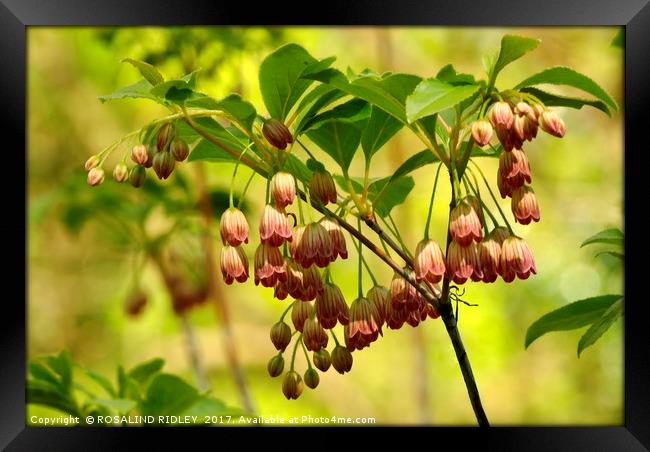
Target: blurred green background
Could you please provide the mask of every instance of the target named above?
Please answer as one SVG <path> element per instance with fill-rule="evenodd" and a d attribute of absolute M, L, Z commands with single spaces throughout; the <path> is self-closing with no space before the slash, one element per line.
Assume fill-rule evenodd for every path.
<path fill-rule="evenodd" d="M 166 113 L 154 102 L 130 100 L 101 104 L 96 98 L 141 78 L 134 68 L 119 61 L 126 56 L 156 64 L 168 79 L 202 67 L 198 88 L 218 99 L 235 90 L 264 113 L 256 71 L 265 55 L 285 42 L 298 42 L 317 58 L 335 55 L 339 69 L 411 72 L 429 78 L 447 63 L 483 78 L 482 55 L 497 52 L 502 34 L 513 33 L 542 39 L 539 49 L 504 69 L 496 85 L 503 89 L 548 66 L 566 65 L 590 76 L 622 104 L 623 50 L 611 45 L 616 28 L 236 28 L 201 27 L 165 28 L 28 28 L 28 357 L 68 349 L 75 361 L 113 377 L 117 364 L 129 366 L 160 355 L 167 360 L 166 368 L 195 384 L 181 321 L 174 313 L 160 276 L 147 264 L 140 281 L 151 297 L 139 317 L 125 316 L 124 304 L 133 280 L 134 257 L 117 248 L 98 221 L 89 220 L 75 232 L 64 225 L 79 220 L 60 213 L 70 190 L 92 197 L 82 167 L 85 160 L 118 138 Z M 619 322 L 578 359 L 575 346 L 583 331 L 551 333 L 524 350 L 525 329 L 542 314 L 575 300 L 605 293 L 622 293 L 622 271 L 607 255 L 594 260 L 594 249 L 578 247 L 585 238 L 607 227 L 623 227 L 623 116 L 620 111 L 611 118 L 594 109 L 575 110 L 556 108 L 568 127 L 563 140 L 544 133 L 526 147 L 543 220 L 514 230 L 531 244 L 539 275 L 509 284 L 467 284 L 465 298 L 480 307 L 461 307 L 459 324 L 487 413 L 493 424 L 623 424 L 623 322 Z M 297 401 L 286 401 L 280 390 L 281 380 L 268 377 L 265 364 L 275 352 L 267 333 L 288 303 L 272 299 L 272 290 L 256 287 L 252 281 L 225 289 L 237 349 L 258 415 L 362 416 L 393 424 L 475 424 L 474 418 L 454 353 L 441 321 L 429 320 L 414 329 L 389 330 L 368 349 L 355 353 L 352 372 L 343 376 L 329 369 L 316 390 L 306 389 Z M 231 405 L 242 406 L 224 356 L 220 327 L 213 302 L 193 308 L 188 315 L 213 394 Z M 421 238 L 432 180 L 432 166 L 414 172 L 416 186 L 407 202 L 393 211 L 408 246 L 413 248 Z M 404 131 L 374 159 L 373 176 L 385 176 L 423 146 Z M 354 252 L 349 260 L 333 264 L 333 277 L 351 303 L 356 291 Z M 444 244 L 448 188 L 442 187 L 434 207 L 433 238 Z M 233 165 L 211 163 L 205 167 L 211 188 L 228 190 Z M 249 193 L 249 220 L 254 240 L 263 200 L 253 194 L 265 187 L 258 177 Z M 372 256 L 369 261 L 386 287 L 393 273 Z M 480 158 L 479 163 L 493 183 L 498 161 Z M 109 160 L 105 185 L 113 183 L 108 172 L 130 146 L 125 146 Z M 192 183 L 194 163 L 177 169 Z M 137 194 L 128 184 L 117 187 L 137 202 Z M 362 160 L 354 160 L 351 175 L 362 175 Z M 242 169 L 237 179 L 239 191 L 250 173 Z M 167 221 L 162 214 L 153 220 L 152 229 Z M 298 369 L 304 370 L 304 357 L 298 353 Z M 501 205 L 510 212 L 509 199 Z"/>

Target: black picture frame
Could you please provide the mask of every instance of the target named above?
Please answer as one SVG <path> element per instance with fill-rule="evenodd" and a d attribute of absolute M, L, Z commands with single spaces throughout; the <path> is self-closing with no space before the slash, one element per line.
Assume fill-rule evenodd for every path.
<path fill-rule="evenodd" d="M 6 214 L 0 227 L 4 235 L 4 251 L 2 330 L 0 374 L 0 446 L 9 450 L 97 450 L 127 448 L 136 434 L 155 432 L 155 439 L 181 438 L 191 431 L 194 445 L 203 440 L 194 435 L 214 433 L 215 429 L 45 428 L 25 427 L 26 322 L 25 310 L 27 278 L 25 248 L 19 239 L 28 240 L 25 221 L 26 205 L 18 194 L 18 179 L 26 175 L 26 156 L 19 149 L 26 149 L 26 27 L 44 25 L 206 25 L 210 24 L 291 25 L 454 25 L 477 26 L 612 25 L 625 26 L 625 98 L 623 108 L 625 119 L 625 233 L 630 246 L 626 250 L 625 295 L 625 384 L 624 425 L 608 427 L 547 427 L 437 428 L 425 435 L 442 446 L 441 435 L 450 436 L 456 449 L 476 440 L 483 450 L 650 450 L 650 337 L 642 307 L 644 301 L 640 294 L 640 279 L 633 276 L 643 251 L 637 243 L 642 223 L 641 213 L 646 205 L 642 201 L 642 155 L 647 152 L 650 120 L 650 6 L 647 0 L 598 0 L 494 1 L 450 0 L 430 2 L 335 1 L 298 8 L 275 1 L 263 6 L 256 3 L 203 1 L 139 0 L 103 2 L 99 0 L 0 0 L 0 103 L 1 128 L 5 146 L 2 150 L 5 170 L 0 180 Z M 22 269 L 15 262 L 25 263 Z"/>

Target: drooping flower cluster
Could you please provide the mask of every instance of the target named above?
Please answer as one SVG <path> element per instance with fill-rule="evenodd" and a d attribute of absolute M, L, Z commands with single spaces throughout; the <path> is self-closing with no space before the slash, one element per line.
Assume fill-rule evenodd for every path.
<path fill-rule="evenodd" d="M 114 167 L 112 175 L 115 181 L 120 183 L 128 180 L 132 186 L 138 188 L 143 185 L 146 177 L 146 168 L 152 168 L 160 180 L 166 180 L 173 172 L 176 164 L 185 160 L 189 154 L 189 146 L 184 140 L 176 136 L 176 126 L 171 122 L 166 122 L 144 143 L 135 145 L 131 151 L 131 160 L 136 164 L 129 169 L 124 159 Z M 88 172 L 87 183 L 92 186 L 100 185 L 104 180 L 105 174 L 102 165 L 106 157 L 101 157 L 104 153 L 92 156 L 86 161 L 85 168 Z"/>
<path fill-rule="evenodd" d="M 536 267 L 529 247 L 522 238 L 512 235 L 507 228 L 497 226 L 484 238 L 481 233 L 484 223 L 484 219 L 480 219 L 473 202 L 469 196 L 460 200 L 457 206 L 452 210 L 450 218 L 450 234 L 452 239 L 447 252 L 447 274 L 450 279 L 457 284 L 463 284 L 469 279 L 476 282 L 481 281 L 488 283 L 493 283 L 499 275 L 507 282 L 513 281 L 515 275 L 522 279 L 526 279 L 530 273 L 536 273 Z"/>
<path fill-rule="evenodd" d="M 489 114 L 489 123 L 484 120 L 475 121 L 472 125 L 472 135 L 475 142 L 481 146 L 489 144 L 493 127 L 504 151 L 500 156 L 497 174 L 497 185 L 502 198 L 511 197 L 511 209 L 517 222 L 525 225 L 533 221 L 537 222 L 540 218 L 539 206 L 533 190 L 529 185 L 532 181 L 528 158 L 523 150 L 523 144 L 536 138 L 539 127 L 551 135 L 562 138 L 565 133 L 565 125 L 562 119 L 554 112 L 539 104 L 530 104 L 522 100 L 513 105 L 506 101 L 495 102 Z"/>

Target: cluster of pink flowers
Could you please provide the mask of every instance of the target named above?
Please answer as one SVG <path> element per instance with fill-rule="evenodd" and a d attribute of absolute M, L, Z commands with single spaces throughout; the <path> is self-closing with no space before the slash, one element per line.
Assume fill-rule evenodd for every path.
<path fill-rule="evenodd" d="M 452 239 L 447 254 L 447 273 L 450 279 L 459 284 L 465 283 L 468 279 L 489 283 L 494 282 L 499 275 L 507 282 L 513 281 L 515 276 L 525 280 L 532 273 L 536 273 L 535 263 L 529 246 L 522 238 L 512 235 L 506 227 L 496 227 L 484 238 L 482 233 L 483 221 L 479 216 L 474 197 L 469 196 L 462 199 L 452 211 L 450 220 L 449 231 Z"/>
<path fill-rule="evenodd" d="M 481 146 L 487 145 L 492 138 L 492 126 L 504 150 L 499 159 L 499 167 L 497 173 L 497 185 L 502 198 L 511 197 L 511 208 L 516 221 L 524 225 L 528 224 L 532 221 L 539 222 L 540 216 L 538 203 L 533 190 L 529 185 L 532 181 L 529 162 L 523 148 L 524 141 L 532 141 L 537 135 L 538 127 L 555 137 L 563 137 L 565 133 L 565 125 L 561 118 L 554 112 L 547 109 L 540 104 L 531 105 L 523 101 L 518 102 L 513 106 L 505 100 L 494 104 L 489 114 L 489 122 L 485 120 L 477 121 L 472 125 L 472 134 L 475 142 Z"/>

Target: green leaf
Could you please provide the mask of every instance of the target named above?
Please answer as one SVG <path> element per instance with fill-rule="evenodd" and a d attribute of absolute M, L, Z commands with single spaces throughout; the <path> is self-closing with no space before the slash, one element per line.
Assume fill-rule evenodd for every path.
<path fill-rule="evenodd" d="M 336 56 L 331 56 L 315 62 L 310 64 L 304 68 L 300 75 L 301 78 L 304 78 L 304 76 L 312 73 L 317 73 L 322 71 L 330 67 L 336 60 Z"/>
<path fill-rule="evenodd" d="M 318 127 L 307 132 L 307 136 L 317 145 L 333 158 L 341 167 L 345 171 L 347 171 L 359 145 L 361 134 L 360 129 L 351 123 L 338 120 L 330 120 L 320 124 Z"/>
<path fill-rule="evenodd" d="M 152 94 L 162 99 L 166 99 L 175 103 L 182 104 L 188 99 L 194 96 L 198 96 L 198 94 L 193 91 L 193 87 L 186 80 L 179 79 L 163 82 L 154 86 L 151 90 L 151 94 Z"/>
<path fill-rule="evenodd" d="M 175 375 L 167 374 L 159 374 L 152 379 L 147 389 L 146 396 L 141 405 L 143 415 L 151 415 L 155 416 L 164 415 L 177 415 L 181 413 L 199 400 L 200 396 L 196 389 Z"/>
<path fill-rule="evenodd" d="M 191 162 L 203 160 L 213 162 L 235 162 L 235 159 L 226 151 L 220 147 L 206 140 L 202 139 L 192 150 L 188 158 L 188 162 Z"/>
<path fill-rule="evenodd" d="M 611 43 L 612 46 L 620 48 L 624 48 L 625 42 L 625 30 L 624 28 L 620 28 L 614 37 Z"/>
<path fill-rule="evenodd" d="M 361 76 L 350 82 L 343 73 L 331 68 L 317 73 L 306 75 L 305 78 L 313 79 L 332 86 L 346 93 L 363 99 L 387 112 L 406 124 L 405 103 L 408 96 L 422 79 L 416 75 L 397 73 L 385 74 L 381 77 L 374 75 Z"/>
<path fill-rule="evenodd" d="M 427 79 L 419 83 L 411 95 L 409 95 L 406 101 L 406 112 L 409 124 L 423 117 L 429 116 L 452 107 L 460 103 L 475 94 L 479 90 L 479 85 L 463 85 L 455 86 L 437 79 Z"/>
<path fill-rule="evenodd" d="M 283 122 L 293 106 L 312 83 L 312 81 L 300 78 L 303 71 L 310 65 L 317 62 L 305 49 L 296 44 L 288 44 L 281 47 L 266 57 L 260 66 L 259 73 L 259 82 L 263 100 L 270 116 Z"/>
<path fill-rule="evenodd" d="M 145 62 L 136 60 L 131 58 L 126 58 L 121 61 L 126 62 L 132 65 L 137 68 L 143 77 L 152 85 L 157 85 L 164 82 L 164 78 L 158 70 L 157 68 Z"/>
<path fill-rule="evenodd" d="M 619 246 L 624 246 L 624 234 L 620 229 L 612 228 L 601 231 L 585 240 L 581 245 L 581 248 L 587 245 L 597 243 L 618 245 Z"/>
<path fill-rule="evenodd" d="M 401 122 L 378 107 L 373 106 L 368 123 L 364 129 L 361 138 L 361 146 L 368 162 L 375 153 L 395 135 L 403 126 Z"/>
<path fill-rule="evenodd" d="M 303 131 L 316 128 L 321 124 L 327 121 L 335 119 L 344 122 L 352 123 L 367 120 L 370 116 L 371 108 L 367 102 L 361 99 L 353 99 L 315 116 L 304 125 Z"/>
<path fill-rule="evenodd" d="M 47 382 L 28 379 L 26 387 L 26 404 L 36 404 L 54 408 L 74 416 L 80 416 L 79 410 L 75 404 L 70 398 L 54 389 Z"/>
<path fill-rule="evenodd" d="M 319 171 L 323 172 L 326 170 L 324 165 L 320 162 L 317 161 L 310 158 L 308 158 L 306 164 L 307 168 L 313 172 Z"/>
<path fill-rule="evenodd" d="M 616 258 L 622 260 L 620 261 L 624 261 L 624 254 L 620 253 L 621 252 L 607 251 L 603 251 L 598 253 L 595 255 L 596 258 L 602 255 L 608 255 Z"/>
<path fill-rule="evenodd" d="M 160 372 L 163 367 L 165 363 L 164 359 L 156 358 L 151 360 L 144 362 L 136 366 L 128 372 L 128 376 L 132 378 L 140 384 L 144 386 L 151 377 Z"/>
<path fill-rule="evenodd" d="M 92 370 L 83 368 L 84 372 L 94 381 L 99 385 L 112 397 L 116 397 L 117 394 L 111 383 L 109 379 L 102 375 Z"/>
<path fill-rule="evenodd" d="M 518 84 L 514 89 L 518 89 L 543 84 L 565 85 L 576 88 L 591 94 L 603 102 L 614 111 L 618 110 L 617 104 L 606 91 L 590 78 L 568 67 L 552 67 L 531 76 Z"/>
<path fill-rule="evenodd" d="M 538 39 L 534 39 L 513 35 L 507 35 L 502 38 L 500 50 L 491 75 L 492 80 L 494 80 L 500 71 L 507 65 L 520 58 L 527 53 L 535 49 L 541 41 Z"/>
<path fill-rule="evenodd" d="M 237 94 L 231 94 L 223 99 L 218 101 L 204 94 L 200 94 L 195 97 L 187 100 L 184 106 L 189 107 L 201 108 L 213 110 L 221 110 L 225 112 L 235 121 L 248 131 L 252 131 L 252 126 L 256 116 L 256 110 L 252 104 L 244 100 Z"/>
<path fill-rule="evenodd" d="M 386 217 L 391 212 L 394 207 L 403 203 L 415 185 L 413 178 L 409 176 L 405 176 L 391 181 L 389 177 L 381 179 L 369 185 L 369 198 L 373 204 L 375 212 L 382 217 Z"/>
<path fill-rule="evenodd" d="M 304 183 L 308 183 L 311 178 L 312 174 L 312 170 L 301 161 L 293 154 L 288 154 L 287 159 L 285 163 L 285 169 L 292 173 L 296 178 Z"/>
<path fill-rule="evenodd" d="M 612 304 L 598 320 L 594 322 L 581 338 L 578 344 L 577 354 L 578 358 L 583 350 L 596 342 L 613 324 L 617 319 L 623 315 L 623 300 L 621 297 L 619 300 Z"/>
<path fill-rule="evenodd" d="M 295 136 L 300 135 L 304 130 L 306 125 L 321 109 L 346 95 L 345 93 L 331 86 L 327 85 L 321 84 L 304 96 L 296 109 L 297 113 L 295 123 Z"/>
<path fill-rule="evenodd" d="M 29 372 L 33 378 L 49 383 L 53 387 L 65 394 L 60 378 L 55 375 L 50 369 L 43 365 L 39 363 L 35 362 L 29 362 Z"/>
<path fill-rule="evenodd" d="M 198 68 L 193 71 L 181 77 L 181 80 L 187 82 L 188 86 L 192 90 L 196 88 L 197 81 L 198 79 L 198 75 L 202 69 Z"/>
<path fill-rule="evenodd" d="M 399 178 L 417 169 L 422 167 L 439 161 L 438 157 L 433 154 L 428 148 L 415 154 L 401 164 L 391 177 L 391 181 Z"/>
<path fill-rule="evenodd" d="M 449 64 L 440 69 L 435 78 L 453 85 L 474 84 L 477 82 L 472 74 L 457 73 L 453 65 Z"/>
<path fill-rule="evenodd" d="M 541 336 L 549 332 L 556 331 L 573 330 L 591 324 L 600 318 L 614 303 L 623 297 L 620 295 L 604 295 L 576 301 L 550 312 L 541 317 L 532 324 L 528 329 L 526 333 L 525 344 L 526 348 L 534 341 Z"/>
<path fill-rule="evenodd" d="M 179 414 L 182 416 L 198 416 L 198 423 L 203 423 L 204 417 L 209 416 L 207 417 L 222 415 L 227 413 L 232 410 L 228 408 L 224 402 L 212 397 L 200 397 L 197 401 Z"/>
<path fill-rule="evenodd" d="M 51 369 L 58 374 L 61 379 L 61 387 L 66 393 L 70 393 L 72 382 L 72 362 L 69 353 L 66 351 L 62 351 L 57 355 L 47 356 L 47 362 Z"/>
<path fill-rule="evenodd" d="M 98 98 L 102 103 L 111 100 L 130 98 L 142 98 L 152 100 L 162 104 L 162 99 L 151 93 L 152 85 L 147 80 L 143 79 L 135 83 L 119 89 L 112 94 L 100 96 Z"/>
<path fill-rule="evenodd" d="M 233 162 L 237 159 L 224 149 L 203 138 L 198 132 L 185 123 L 178 123 L 177 136 L 185 140 L 191 145 L 194 143 L 189 156 L 188 161 L 207 160 L 217 162 Z M 249 145 L 248 138 L 242 134 L 233 126 L 225 128 L 212 118 L 197 118 L 195 121 L 199 127 L 217 139 L 226 146 L 234 151 L 238 156 Z"/>
<path fill-rule="evenodd" d="M 498 158 L 504 151 L 503 147 L 500 143 L 495 147 L 491 144 L 489 147 L 483 148 L 476 146 L 475 145 L 470 156 L 474 157 L 483 157 Z"/>
<path fill-rule="evenodd" d="M 136 406 L 137 402 L 133 400 L 129 399 L 121 399 L 118 398 L 114 399 L 93 399 L 88 402 L 89 405 L 93 404 L 101 406 L 106 408 L 112 412 L 122 413 L 126 413 L 132 410 Z"/>
<path fill-rule="evenodd" d="M 522 92 L 531 94 L 535 96 L 547 106 L 555 106 L 566 107 L 576 109 L 580 109 L 586 105 L 593 107 L 602 111 L 609 116 L 611 116 L 611 112 L 608 106 L 603 102 L 599 100 L 592 100 L 575 97 L 565 96 L 547 92 L 537 88 L 532 87 L 528 87 L 520 90 Z"/>

